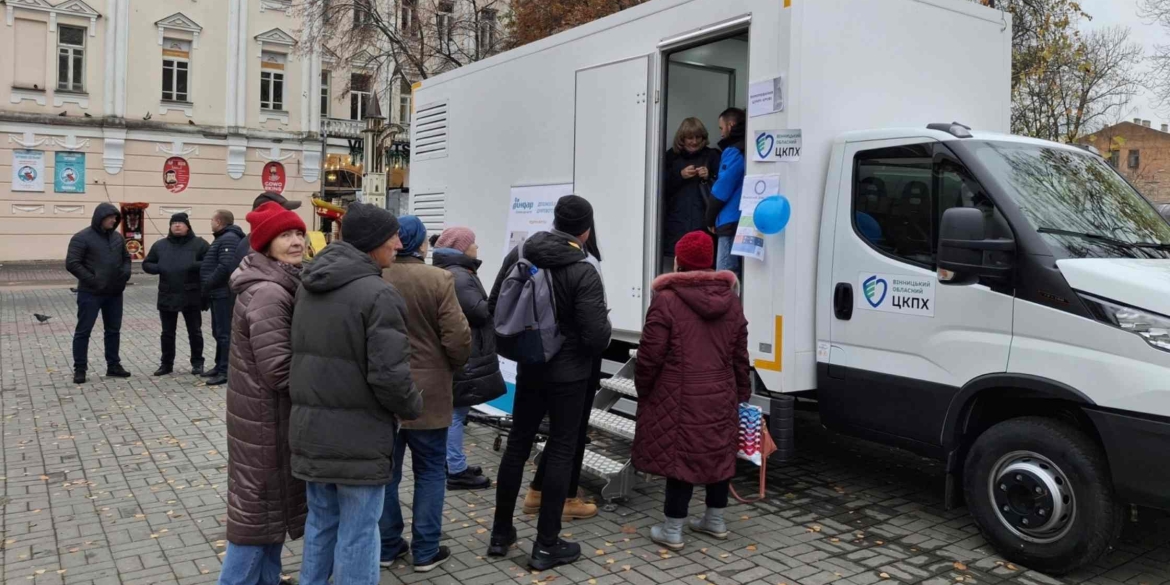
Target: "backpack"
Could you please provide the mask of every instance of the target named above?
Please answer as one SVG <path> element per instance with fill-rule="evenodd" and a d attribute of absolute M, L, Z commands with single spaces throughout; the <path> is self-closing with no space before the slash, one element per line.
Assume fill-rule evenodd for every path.
<path fill-rule="evenodd" d="M 508 272 L 501 286 L 495 309 L 494 324 L 498 355 L 524 365 L 546 364 L 560 351 L 565 340 L 557 323 L 554 287 L 551 270 L 539 268 L 524 256 L 525 241 L 518 248 L 518 260 Z"/>

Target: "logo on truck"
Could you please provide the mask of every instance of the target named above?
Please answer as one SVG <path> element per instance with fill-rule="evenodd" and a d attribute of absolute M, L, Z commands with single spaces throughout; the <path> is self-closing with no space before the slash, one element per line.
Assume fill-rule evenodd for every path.
<path fill-rule="evenodd" d="M 857 285 L 862 291 L 855 302 L 858 309 L 928 317 L 934 317 L 935 293 L 935 281 L 934 277 L 902 274 L 884 274 L 863 272 L 858 275 Z"/>
<path fill-rule="evenodd" d="M 772 151 L 775 145 L 775 136 L 769 133 L 760 133 L 756 139 L 756 146 L 758 155 L 761 160 L 768 157 Z"/>
<path fill-rule="evenodd" d="M 874 308 L 878 308 L 885 299 L 889 289 L 887 281 L 874 275 L 864 281 L 863 291 L 867 302 Z M 880 295 L 876 292 L 880 285 L 881 290 Z"/>

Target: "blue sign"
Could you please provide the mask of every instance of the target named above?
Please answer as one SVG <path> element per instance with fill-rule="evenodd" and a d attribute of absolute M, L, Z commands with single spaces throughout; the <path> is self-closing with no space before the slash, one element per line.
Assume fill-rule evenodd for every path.
<path fill-rule="evenodd" d="M 69 152 L 56 152 L 54 170 L 54 190 L 58 193 L 85 193 L 85 170 L 86 158 L 85 153 Z"/>

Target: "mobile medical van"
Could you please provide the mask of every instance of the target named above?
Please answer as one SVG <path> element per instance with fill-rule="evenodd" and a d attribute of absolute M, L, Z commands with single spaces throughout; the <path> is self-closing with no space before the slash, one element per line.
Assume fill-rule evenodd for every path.
<path fill-rule="evenodd" d="M 411 208 L 435 231 L 445 225 L 470 225 L 479 237 L 484 280 L 493 279 L 506 250 L 537 227 L 557 195 L 575 191 L 593 202 L 615 341 L 635 346 L 662 258 L 662 158 L 681 119 L 696 115 L 715 133 L 719 111 L 732 105 L 747 109 L 748 193 L 784 195 L 791 202 L 792 220 L 744 259 L 743 293 L 756 378 L 755 403 L 765 406 L 794 395 L 815 400 L 825 426 L 946 461 L 948 504 L 964 500 L 986 537 L 1008 558 L 1046 572 L 1063 573 L 1096 559 L 1117 540 L 1126 503 L 1170 508 L 1170 238 L 1170 228 L 1150 204 L 1099 157 L 1079 148 L 1009 136 L 1012 19 L 1001 11 L 962 0 L 655 0 L 421 83 L 414 96 Z M 624 396 L 595 412 L 590 424 L 629 437 L 635 404 Z"/>

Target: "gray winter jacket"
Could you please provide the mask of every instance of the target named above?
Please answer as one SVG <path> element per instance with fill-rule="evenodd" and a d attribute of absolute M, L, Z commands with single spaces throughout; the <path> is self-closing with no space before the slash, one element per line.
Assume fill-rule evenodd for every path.
<path fill-rule="evenodd" d="M 122 293 L 131 276 L 131 260 L 122 235 L 118 232 L 117 227 L 121 220 L 120 212 L 114 205 L 104 202 L 96 206 L 91 222 L 91 225 L 77 233 L 70 239 L 66 260 L 66 269 L 79 280 L 78 291 L 99 295 L 118 295 Z M 118 218 L 111 230 L 104 230 L 101 225 L 103 220 L 112 215 Z"/>

